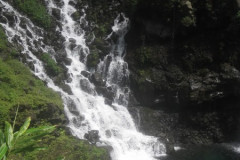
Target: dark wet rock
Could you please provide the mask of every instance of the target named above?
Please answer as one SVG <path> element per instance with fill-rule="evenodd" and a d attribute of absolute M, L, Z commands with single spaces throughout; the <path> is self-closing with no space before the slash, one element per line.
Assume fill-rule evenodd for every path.
<path fill-rule="evenodd" d="M 80 13 L 81 12 L 78 11 L 74 12 L 71 16 L 74 21 L 79 21 L 81 17 Z"/>
<path fill-rule="evenodd" d="M 173 154 L 175 152 L 174 148 L 174 144 L 168 143 L 165 144 L 166 149 L 166 153 L 169 154 Z"/>
<path fill-rule="evenodd" d="M 68 108 L 71 113 L 77 116 L 79 116 L 79 110 L 78 112 L 77 107 L 75 103 L 70 99 L 69 98 L 67 105 Z"/>
<path fill-rule="evenodd" d="M 93 74 L 92 73 L 91 80 L 95 85 L 100 86 L 105 86 L 106 85 L 106 81 L 102 79 L 102 77 L 100 73 L 96 72 Z"/>
<path fill-rule="evenodd" d="M 239 124 L 239 120 L 238 116 L 240 112 L 235 110 L 224 112 L 224 110 L 218 109 L 218 111 L 213 111 L 209 110 L 205 111 L 197 111 L 197 108 L 186 111 L 176 112 L 171 112 L 153 109 L 138 106 L 136 107 L 129 107 L 129 110 L 135 120 L 135 123 L 138 124 L 140 131 L 148 135 L 153 135 L 160 138 L 160 141 L 166 144 L 170 144 L 171 149 L 172 144 L 208 144 L 225 142 L 230 140 L 236 139 L 240 128 L 236 123 Z M 237 104 L 229 104 L 229 106 L 233 107 Z M 221 123 L 224 121 L 226 123 Z"/>
<path fill-rule="evenodd" d="M 80 116 L 74 117 L 72 121 L 73 121 L 74 126 L 78 128 L 81 127 L 82 123 L 82 122 L 85 118 L 83 116 L 79 115 Z"/>
<path fill-rule="evenodd" d="M 78 46 L 74 43 L 70 43 L 69 46 L 70 49 L 72 50 L 76 47 Z"/>
<path fill-rule="evenodd" d="M 91 72 L 86 71 L 82 71 L 81 73 L 84 77 L 89 78 L 91 74 L 89 73 Z"/>
<path fill-rule="evenodd" d="M 52 15 L 58 20 L 62 19 L 61 18 L 61 11 L 60 10 L 56 8 L 52 8 Z"/>
<path fill-rule="evenodd" d="M 60 88 L 64 89 L 62 90 L 69 94 L 72 95 L 73 94 L 70 86 L 64 83 L 60 83 L 62 84 L 59 84 Z"/>
<path fill-rule="evenodd" d="M 81 89 L 86 92 L 90 94 L 94 94 L 95 92 L 93 88 L 92 88 L 90 83 L 89 80 L 85 79 L 81 79 L 80 82 Z"/>
<path fill-rule="evenodd" d="M 71 65 L 72 61 L 70 58 L 65 58 L 64 60 L 64 64 L 67 65 Z"/>
<path fill-rule="evenodd" d="M 6 24 L 7 23 L 7 19 L 5 17 L 1 16 L 0 17 L 0 22 Z"/>
<path fill-rule="evenodd" d="M 105 133 L 108 138 L 109 138 L 113 135 L 112 134 L 110 130 L 106 130 Z"/>
<path fill-rule="evenodd" d="M 0 4 L 0 11 L 3 7 L 4 9 L 4 6 L 1 2 Z"/>
<path fill-rule="evenodd" d="M 72 61 L 67 58 L 67 54 L 64 48 L 63 48 L 61 49 L 56 52 L 56 56 L 55 56 L 57 61 L 60 62 L 67 62 L 67 64 L 68 64 L 72 63 L 69 61 Z"/>
<path fill-rule="evenodd" d="M 63 0 L 54 0 L 54 2 L 58 7 L 62 7 L 64 4 Z"/>
<path fill-rule="evenodd" d="M 90 131 L 84 135 L 84 139 L 85 137 L 90 143 L 95 144 L 98 142 L 100 137 L 99 136 L 99 131 L 97 130 L 92 130 Z"/>
<path fill-rule="evenodd" d="M 114 93 L 111 87 L 106 87 L 96 86 L 96 90 L 98 93 L 98 94 L 102 95 L 106 98 L 111 101 L 113 101 L 115 93 L 114 95 Z"/>
<path fill-rule="evenodd" d="M 69 38 L 69 42 L 70 42 L 75 44 L 76 42 L 77 41 L 73 38 Z"/>
<path fill-rule="evenodd" d="M 107 98 L 105 98 L 104 101 L 104 103 L 111 106 L 113 102 L 114 101 Z"/>
<path fill-rule="evenodd" d="M 13 12 L 4 12 L 3 14 L 8 20 L 9 25 L 12 26 L 15 24 L 15 16 Z"/>
<path fill-rule="evenodd" d="M 106 59 L 106 69 L 107 71 L 112 61 L 112 57 L 108 55 Z"/>
<path fill-rule="evenodd" d="M 26 33 L 28 37 L 32 38 L 32 33 L 27 29 L 26 28 Z"/>
<path fill-rule="evenodd" d="M 69 5 L 70 5 L 74 7 L 76 4 L 76 2 L 71 0 L 69 1 Z"/>

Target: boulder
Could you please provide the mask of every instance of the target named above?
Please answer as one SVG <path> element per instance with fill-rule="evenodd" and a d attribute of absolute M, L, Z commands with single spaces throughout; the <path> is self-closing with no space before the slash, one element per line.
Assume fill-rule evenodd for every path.
<path fill-rule="evenodd" d="M 14 12 L 4 12 L 3 14 L 8 20 L 9 25 L 12 26 L 15 24 L 15 18 L 16 18 L 14 14 Z"/>
<path fill-rule="evenodd" d="M 90 143 L 95 144 L 99 141 L 100 136 L 99 135 L 99 131 L 97 130 L 92 130 L 90 131 L 84 135 L 84 139 L 85 137 Z"/>
<path fill-rule="evenodd" d="M 90 72 L 86 71 L 81 71 L 81 73 L 84 77 L 89 78 L 90 78 L 90 74 L 91 76 Z"/>
<path fill-rule="evenodd" d="M 60 10 L 56 8 L 52 8 L 52 15 L 58 20 L 62 19 L 61 18 L 61 11 Z"/>
<path fill-rule="evenodd" d="M 64 4 L 63 0 L 54 0 L 54 2 L 58 7 L 62 7 Z"/>
<path fill-rule="evenodd" d="M 88 79 L 81 79 L 80 82 L 80 86 L 82 90 L 90 94 L 95 94 L 95 92 L 90 83 Z"/>
<path fill-rule="evenodd" d="M 99 72 L 95 72 L 93 75 L 92 73 L 91 80 L 96 86 L 101 86 L 102 87 L 106 85 L 106 81 L 102 79 L 102 77 L 100 73 Z"/>
<path fill-rule="evenodd" d="M 77 11 L 73 13 L 72 14 L 71 16 L 74 21 L 80 21 L 81 16 L 79 11 Z"/>

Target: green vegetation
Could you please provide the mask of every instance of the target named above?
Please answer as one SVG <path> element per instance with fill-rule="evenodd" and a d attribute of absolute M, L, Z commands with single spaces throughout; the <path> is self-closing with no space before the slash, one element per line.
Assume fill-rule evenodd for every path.
<path fill-rule="evenodd" d="M 2 61 L 0 58 L 0 111 L 1 109 L 0 116 L 0 125 L 5 119 L 9 120 L 9 113 L 10 109 L 20 104 L 26 106 L 36 107 L 43 106 L 48 106 L 49 104 L 53 104 L 57 106 L 62 106 L 62 102 L 60 96 L 50 89 L 45 86 L 43 82 L 35 78 L 29 70 L 22 63 L 17 60 L 12 60 Z"/>
<path fill-rule="evenodd" d="M 142 64 L 146 64 L 149 63 L 151 55 L 153 54 L 153 49 L 149 47 L 142 46 L 142 47 L 136 50 L 138 57 L 136 58 L 138 58 L 140 63 Z"/>
<path fill-rule="evenodd" d="M 6 123 L 6 129 L 10 134 L 10 136 L 6 136 L 1 130 L 0 133 L 0 155 L 8 154 L 8 159 L 15 160 L 23 159 L 28 160 L 70 160 L 74 159 L 79 160 L 108 160 L 110 159 L 106 149 L 98 148 L 87 143 L 87 142 L 79 140 L 69 135 L 66 135 L 65 130 L 58 127 L 52 134 L 47 134 L 43 131 L 48 129 L 48 133 L 54 129 L 54 125 L 63 125 L 65 118 L 63 112 L 63 105 L 60 96 L 52 90 L 46 87 L 44 83 L 33 75 L 27 67 L 16 59 L 19 55 L 17 50 L 7 40 L 3 30 L 0 26 L 0 131 L 4 126 L 4 121 L 14 122 L 14 127 L 7 122 Z M 24 128 L 20 126 L 24 123 L 24 119 L 29 116 L 32 117 L 31 124 L 34 128 L 28 129 L 23 135 L 19 136 L 14 149 L 8 150 L 9 144 L 7 139 L 15 143 L 16 137 Z M 47 53 L 44 57 L 46 67 L 58 70 L 55 62 Z M 18 111 L 17 120 L 15 123 L 14 117 L 16 107 Z M 23 125 L 26 130 L 29 122 L 29 120 Z M 13 134 L 14 128 L 21 130 Z M 7 153 L 10 151 L 11 154 Z"/>
<path fill-rule="evenodd" d="M 109 156 L 106 150 L 106 149 L 99 148 L 92 145 L 89 145 L 88 142 L 79 140 L 74 137 L 67 135 L 66 135 L 65 131 L 61 129 L 57 129 L 53 134 L 49 134 L 43 138 L 39 144 L 42 148 L 47 148 L 43 150 L 34 150 L 31 152 L 21 153 L 13 155 L 10 156 L 10 159 L 14 159 L 37 160 L 110 160 Z"/>
<path fill-rule="evenodd" d="M 27 15 L 33 21 L 40 26 L 45 28 L 45 29 L 50 27 L 51 25 L 51 18 L 47 11 L 47 10 L 43 3 L 39 0 L 14 0 L 13 3 L 15 7 Z"/>
<path fill-rule="evenodd" d="M 52 59 L 50 55 L 46 53 L 44 53 L 41 57 L 41 59 L 44 63 L 47 73 L 52 76 L 56 76 L 63 72 L 61 67 L 58 66 L 56 62 Z"/>
<path fill-rule="evenodd" d="M 30 125 L 31 119 L 29 116 L 24 123 L 19 130 L 19 131 L 14 132 L 15 122 L 14 120 L 13 127 L 9 122 L 5 121 L 5 126 L 4 133 L 0 128 L 0 159 L 8 159 L 9 156 L 13 153 L 25 153 L 31 151 L 37 150 L 41 150 L 45 148 L 42 148 L 38 147 L 39 140 L 46 135 L 49 134 L 55 130 L 55 126 L 40 126 L 42 127 L 28 129 Z M 17 114 L 19 112 L 16 112 L 16 116 Z"/>

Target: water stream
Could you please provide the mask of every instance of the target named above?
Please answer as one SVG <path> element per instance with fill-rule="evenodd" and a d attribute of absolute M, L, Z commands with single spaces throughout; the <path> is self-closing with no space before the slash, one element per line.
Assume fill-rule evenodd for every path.
<path fill-rule="evenodd" d="M 56 54 L 52 46 L 44 45 L 43 38 L 43 34 L 44 30 L 36 26 L 27 18 L 18 12 L 10 5 L 2 0 L 0 0 L 4 7 L 2 10 L 6 13 L 13 13 L 15 21 L 14 25 L 10 24 L 6 16 L 0 15 L 7 19 L 7 23 L 0 23 L 1 26 L 5 29 L 8 40 L 12 43 L 17 43 L 23 47 L 22 54 L 27 55 L 27 63 L 30 63 L 34 66 L 32 72 L 43 81 L 47 82 L 47 86 L 60 93 L 64 102 L 65 112 L 69 121 L 68 125 L 73 135 L 83 140 L 86 134 L 92 131 L 98 131 L 101 140 L 97 144 L 101 146 L 112 146 L 111 156 L 113 160 L 152 160 L 165 154 L 165 146 L 159 141 L 157 137 L 147 136 L 138 131 L 133 119 L 127 109 L 129 89 L 128 86 L 128 80 L 129 72 L 127 64 L 124 60 L 124 56 L 126 53 L 124 38 L 128 30 L 129 24 L 129 19 L 124 14 L 120 14 L 115 19 L 111 34 L 106 38 L 111 38 L 113 35 L 117 37 L 117 41 L 113 44 L 110 52 L 99 64 L 95 73 L 99 73 L 101 78 L 106 82 L 106 87 L 111 88 L 114 96 L 112 105 L 105 103 L 105 98 L 97 93 L 95 85 L 87 78 L 81 74 L 84 71 L 89 72 L 86 66 L 86 56 L 91 53 L 86 43 L 86 33 L 81 27 L 81 23 L 88 23 L 85 19 L 86 13 L 83 11 L 87 8 L 82 9 L 83 14 L 78 23 L 73 20 L 70 15 L 77 10 L 69 4 L 69 0 L 65 0 L 62 7 L 57 6 L 52 0 L 46 1 L 50 13 L 52 8 L 58 8 L 61 12 L 61 19 L 62 31 L 58 28 L 65 40 L 64 47 L 67 54 L 67 58 L 71 59 L 71 64 L 66 66 L 71 80 L 65 83 L 71 88 L 73 94 L 70 95 L 54 84 L 53 80 L 46 74 L 43 63 L 34 54 L 34 52 L 43 53 L 51 53 Z M 25 19 L 27 25 L 24 28 L 20 25 L 21 19 Z M 73 40 L 75 41 L 75 47 L 70 47 Z M 32 36 L 26 33 L 30 32 Z"/>

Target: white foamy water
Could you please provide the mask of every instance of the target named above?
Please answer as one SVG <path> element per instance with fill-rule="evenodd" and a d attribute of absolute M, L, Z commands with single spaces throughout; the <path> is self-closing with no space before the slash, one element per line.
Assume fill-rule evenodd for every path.
<path fill-rule="evenodd" d="M 85 40 L 86 36 L 85 32 L 80 26 L 84 24 L 86 27 L 88 23 L 85 19 L 86 15 L 84 11 L 87 7 L 83 8 L 82 13 L 84 13 L 77 24 L 70 16 L 77 10 L 69 4 L 69 0 L 64 0 L 64 5 L 60 8 L 51 0 L 46 1 L 48 5 L 49 12 L 51 12 L 51 8 L 58 8 L 61 12 L 61 17 L 62 31 L 58 28 L 65 40 L 64 46 L 68 57 L 72 61 L 70 65 L 66 66 L 71 80 L 65 83 L 71 88 L 73 95 L 70 95 L 54 84 L 53 80 L 46 74 L 43 64 L 33 53 L 33 51 L 50 53 L 54 52 L 53 47 L 45 45 L 43 41 L 43 30 L 37 27 L 28 19 L 16 11 L 8 4 L 1 0 L 0 1 L 4 6 L 3 12 L 13 12 L 15 16 L 15 25 L 0 23 L 6 31 L 9 42 L 16 42 L 24 47 L 22 53 L 28 55 L 28 61 L 34 65 L 33 73 L 44 81 L 46 81 L 48 86 L 54 90 L 60 92 L 65 106 L 65 111 L 69 122 L 68 126 L 74 135 L 81 139 L 84 139 L 84 135 L 90 131 L 95 130 L 99 130 L 100 141 L 100 145 L 112 146 L 111 156 L 113 160 L 154 160 L 155 158 L 165 154 L 165 146 L 155 137 L 144 135 L 138 131 L 130 114 L 127 109 L 129 89 L 128 86 L 128 79 L 129 73 L 127 64 L 123 58 L 125 54 L 125 46 L 124 37 L 127 33 L 129 20 L 121 13 L 114 21 L 113 31 L 107 38 L 111 38 L 113 35 L 117 37 L 117 41 L 112 45 L 112 49 L 108 55 L 100 62 L 96 71 L 100 73 L 102 78 L 106 81 L 106 86 L 111 87 L 114 93 L 114 100 L 112 105 L 107 105 L 103 96 L 98 95 L 93 84 L 89 80 L 80 73 L 87 70 L 86 65 L 86 57 L 90 52 Z M 20 18 L 25 18 L 27 22 L 25 28 L 20 27 Z M 72 49 L 71 45 L 73 38 L 76 42 L 76 46 Z M 107 65 L 107 57 L 111 57 L 111 62 Z M 27 35 L 27 30 L 32 33 L 32 37 Z"/>

